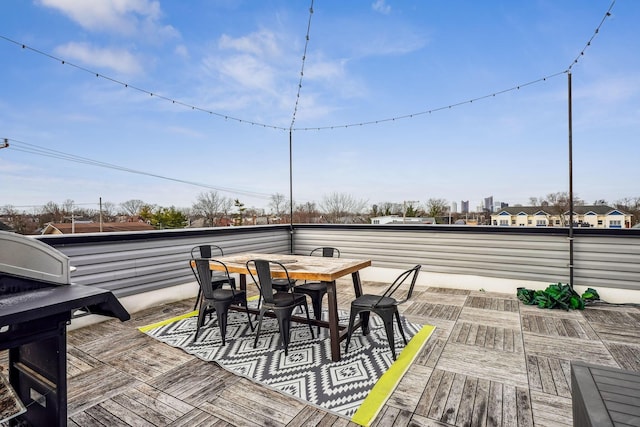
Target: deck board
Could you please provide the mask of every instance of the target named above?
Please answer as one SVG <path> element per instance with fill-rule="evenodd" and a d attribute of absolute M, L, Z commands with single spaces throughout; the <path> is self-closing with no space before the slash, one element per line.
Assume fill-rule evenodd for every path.
<path fill-rule="evenodd" d="M 576 360 L 640 372 L 640 312 L 639 308 L 600 305 L 580 311 L 548 310 L 522 305 L 514 295 L 435 287 L 421 287 L 401 310 L 411 321 L 436 326 L 435 331 L 380 412 L 372 427 L 391 426 L 572 426 L 570 361 Z M 147 309 L 134 315 L 127 323 L 111 320 L 71 331 L 68 335 L 69 426 L 77 427 L 122 425 L 211 426 L 356 426 L 349 420 L 309 405 L 229 373 L 213 363 L 207 363 L 140 333 L 136 328 L 192 311 L 194 300 L 190 299 Z M 347 308 L 354 295 L 349 279 L 344 286 L 337 286 L 339 307 Z M 379 282 L 363 282 L 364 292 L 378 293 L 389 284 Z M 0 351 L 0 366 L 6 366 L 7 355 Z"/>

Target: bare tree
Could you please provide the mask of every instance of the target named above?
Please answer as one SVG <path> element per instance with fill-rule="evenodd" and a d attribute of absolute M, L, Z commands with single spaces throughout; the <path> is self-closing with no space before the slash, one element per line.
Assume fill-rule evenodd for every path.
<path fill-rule="evenodd" d="M 401 215 L 403 212 L 403 203 L 386 202 L 382 202 L 373 206 L 377 206 L 377 214 L 382 216 L 395 215 Z"/>
<path fill-rule="evenodd" d="M 146 205 L 144 201 L 137 199 L 132 199 L 127 201 L 120 203 L 120 208 L 121 212 L 125 215 L 132 216 L 138 216 L 142 207 Z"/>
<path fill-rule="evenodd" d="M 438 198 L 431 198 L 427 200 L 426 205 L 425 214 L 430 217 L 441 217 L 446 213 L 449 206 L 448 202 L 444 199 Z"/>
<path fill-rule="evenodd" d="M 640 197 L 630 198 L 629 197 L 616 201 L 613 206 L 614 207 L 624 212 L 632 215 L 631 222 L 630 226 L 637 224 L 640 220 Z"/>
<path fill-rule="evenodd" d="M 273 214 L 279 217 L 284 215 L 288 209 L 290 205 L 288 201 L 284 195 L 280 193 L 276 193 L 271 195 L 269 206 Z"/>
<path fill-rule="evenodd" d="M 355 215 L 360 215 L 368 203 L 363 200 L 358 200 L 349 194 L 343 193 L 333 193 L 324 197 L 320 205 L 322 210 L 325 212 L 328 222 L 333 223 L 337 223 L 348 222 Z"/>
<path fill-rule="evenodd" d="M 40 224 L 39 225 L 41 228 L 45 224 L 50 222 L 55 223 L 62 222 L 64 218 L 64 214 L 58 205 L 54 201 L 49 201 L 42 207 L 39 219 Z"/>
<path fill-rule="evenodd" d="M 567 226 L 567 219 L 564 214 L 569 211 L 569 196 L 567 192 L 557 192 L 555 193 L 550 193 L 545 197 L 530 197 L 530 201 L 532 206 L 544 208 L 547 213 L 551 215 L 556 215 L 560 218 L 561 226 Z M 573 206 L 584 205 L 584 201 L 574 195 Z"/>
<path fill-rule="evenodd" d="M 9 221 L 8 225 L 17 233 L 25 235 L 34 233 L 37 227 L 36 223 L 33 217 L 17 210 L 13 205 L 5 205 L 0 209 L 0 213 Z"/>
<path fill-rule="evenodd" d="M 214 227 L 216 224 L 216 220 L 225 212 L 226 198 L 219 195 L 217 191 L 212 190 L 208 192 L 199 194 L 196 201 L 192 206 L 193 214 L 203 217 L 205 220 L 205 224 Z"/>
<path fill-rule="evenodd" d="M 296 210 L 294 214 L 296 223 L 311 223 L 316 222 L 319 216 L 319 212 L 317 208 L 315 203 L 311 202 L 307 202 L 296 206 Z"/>
<path fill-rule="evenodd" d="M 65 199 L 67 200 L 64 200 L 60 207 L 64 215 L 70 216 L 75 210 L 75 206 L 74 208 L 75 203 L 74 200 L 70 199 Z"/>
<path fill-rule="evenodd" d="M 108 222 L 112 221 L 115 219 L 116 213 L 116 207 L 115 203 L 107 201 L 103 202 L 102 202 L 101 206 L 102 214 L 103 221 Z"/>

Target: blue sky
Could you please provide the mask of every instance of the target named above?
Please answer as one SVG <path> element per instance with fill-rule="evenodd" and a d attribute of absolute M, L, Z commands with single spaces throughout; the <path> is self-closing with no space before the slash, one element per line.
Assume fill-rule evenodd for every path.
<path fill-rule="evenodd" d="M 266 0 L 262 1 L 208 0 L 172 1 L 130 0 L 7 0 L 0 2 L 0 138 L 8 138 L 10 147 L 0 150 L 0 205 L 31 206 L 73 199 L 77 204 L 97 208 L 99 198 L 117 204 L 132 198 L 163 206 L 190 207 L 200 193 L 215 189 L 224 197 L 239 198 L 248 207 L 268 208 L 271 193 L 289 194 L 289 131 L 293 118 L 293 191 L 295 203 L 316 202 L 333 193 L 346 193 L 369 204 L 443 198 L 450 202 L 469 200 L 472 209 L 486 196 L 512 204 L 527 204 L 529 198 L 568 190 L 568 121 L 567 70 L 572 64 L 574 193 L 589 203 L 602 198 L 612 203 L 626 197 L 640 197 L 639 181 L 640 87 L 640 1 L 617 0 L 594 38 L 594 34 L 612 4 L 611 0 L 468 1 L 314 1 L 301 88 L 297 97 L 311 1 Z M 98 161 L 130 171 L 95 166 Z"/>

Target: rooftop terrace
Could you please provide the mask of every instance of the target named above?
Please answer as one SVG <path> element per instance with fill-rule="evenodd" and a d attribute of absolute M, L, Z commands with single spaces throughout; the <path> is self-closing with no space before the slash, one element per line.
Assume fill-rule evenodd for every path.
<path fill-rule="evenodd" d="M 38 237 L 69 256 L 73 267 L 72 282 L 111 289 L 132 313 L 132 319 L 123 323 L 113 319 L 68 332 L 69 426 L 132 425 L 185 426 L 202 425 L 349 425 L 349 421 L 282 395 L 155 340 L 142 333 L 136 328 L 192 311 L 196 287 L 187 263 L 190 248 L 201 243 L 216 243 L 229 252 L 307 253 L 311 248 L 326 245 L 340 247 L 343 257 L 372 259 L 372 266 L 361 272 L 365 292 L 378 292 L 403 268 L 422 263 L 416 294 L 401 310 L 412 322 L 437 326 L 435 331 L 373 425 L 441 426 L 446 425 L 559 426 L 572 424 L 570 363 L 575 360 L 640 372 L 640 310 L 635 306 L 598 305 L 579 311 L 546 310 L 524 305 L 516 299 L 516 286 L 542 288 L 550 283 L 569 282 L 567 230 L 405 226 L 294 226 L 292 231 L 288 226 L 241 227 L 192 230 Z M 605 301 L 640 302 L 640 230 L 585 230 L 575 230 L 574 270 L 576 287 L 594 286 Z M 350 283 L 339 291 L 339 307 L 346 308 L 354 296 Z M 272 399 L 285 403 L 282 410 L 275 410 Z M 7 357 L 0 352 L 0 366 Z"/>
<path fill-rule="evenodd" d="M 546 426 L 572 425 L 570 361 L 579 361 L 640 371 L 640 309 L 633 307 L 596 306 L 580 311 L 547 310 L 523 305 L 511 294 L 420 286 L 415 296 L 403 309 L 403 314 L 413 322 L 436 325 L 437 329 L 373 424 L 377 426 L 441 426 L 445 425 Z M 172 426 L 216 425 L 252 426 L 355 425 L 344 419 L 270 390 L 144 335 L 136 328 L 190 311 L 193 307 L 193 298 L 147 309 L 134 314 L 126 323 L 112 320 L 71 331 L 68 338 L 69 414 L 71 426 L 137 426 L 141 425 Z M 340 306 L 347 306 L 353 295 L 348 282 L 339 295 Z M 385 283 L 364 281 L 364 291 L 379 292 Z M 284 406 L 275 410 L 273 400 Z"/>

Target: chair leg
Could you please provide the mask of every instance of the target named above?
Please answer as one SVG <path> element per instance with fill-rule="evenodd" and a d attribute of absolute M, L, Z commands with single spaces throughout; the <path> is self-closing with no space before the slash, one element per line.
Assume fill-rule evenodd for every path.
<path fill-rule="evenodd" d="M 250 316 L 250 313 L 248 307 L 248 303 L 245 301 L 243 302 L 247 316 L 248 321 L 250 325 L 250 328 L 253 333 L 254 329 Z"/>
<path fill-rule="evenodd" d="M 217 314 L 217 318 L 219 326 L 219 329 L 222 341 L 222 346 L 226 346 L 226 332 L 227 328 L 228 304 L 226 303 L 214 303 L 214 308 Z"/>
<path fill-rule="evenodd" d="M 200 304 L 199 312 L 198 315 L 196 332 L 194 337 L 194 341 L 196 341 L 198 336 L 200 327 L 204 324 L 204 320 L 206 311 L 207 310 L 207 306 L 203 300 Z"/>
<path fill-rule="evenodd" d="M 368 335 L 369 331 L 369 322 L 370 312 L 368 311 L 363 311 L 359 313 L 360 315 L 363 334 L 364 335 Z"/>
<path fill-rule="evenodd" d="M 197 296 L 195 302 L 194 306 L 194 310 L 196 310 L 197 309 L 201 299 L 202 293 L 202 291 L 200 287 L 199 287 Z"/>
<path fill-rule="evenodd" d="M 405 347 L 407 344 L 407 339 L 406 339 L 402 325 L 401 319 L 398 311 L 395 311 L 395 316 L 399 329 L 404 341 Z"/>
<path fill-rule="evenodd" d="M 288 349 L 290 329 L 290 319 L 293 308 L 291 312 L 287 313 L 286 310 L 276 310 L 276 316 L 279 324 L 280 340 L 284 347 L 286 357 L 288 354 Z"/>
<path fill-rule="evenodd" d="M 349 322 L 347 335 L 345 347 L 345 354 L 348 353 L 348 350 L 351 338 L 353 331 L 353 327 L 355 319 L 356 315 L 357 317 L 357 313 L 352 306 L 350 313 L 350 318 Z"/>
<path fill-rule="evenodd" d="M 317 320 L 321 320 L 322 318 L 322 301 L 324 294 L 325 293 L 318 293 L 314 295 L 313 294 L 312 300 L 313 310 L 315 319 Z M 320 334 L 320 325 L 317 326 L 318 334 Z"/>
<path fill-rule="evenodd" d="M 309 312 L 308 306 L 305 298 L 305 302 L 304 305 L 307 318 L 310 331 L 313 340 L 315 337 L 313 331 L 312 324 L 311 326 Z"/>
<path fill-rule="evenodd" d="M 255 338 L 254 343 L 254 348 L 256 348 L 259 337 L 260 332 L 263 318 L 265 310 L 262 307 L 260 310 L 259 316 L 257 329 Z"/>
<path fill-rule="evenodd" d="M 388 341 L 392 352 L 393 360 L 396 360 L 395 343 L 393 327 L 393 318 L 391 313 L 384 313 L 382 317 Z"/>

